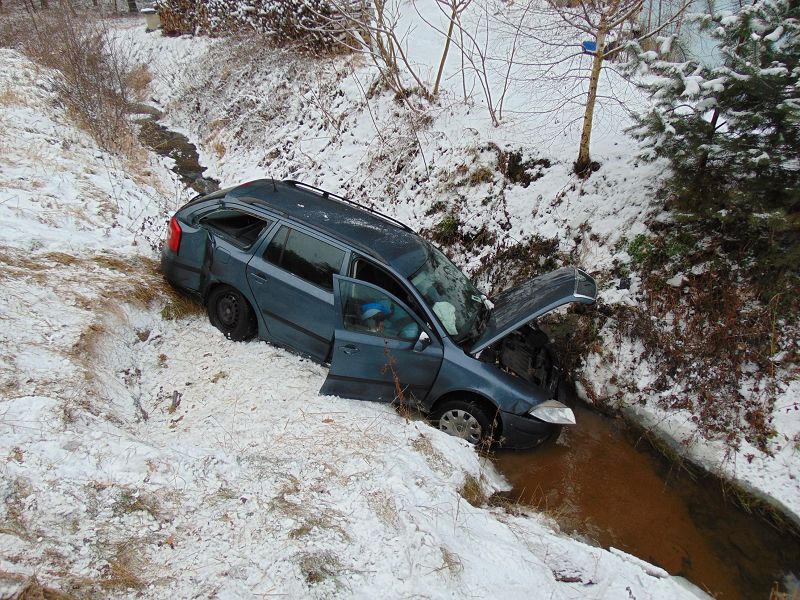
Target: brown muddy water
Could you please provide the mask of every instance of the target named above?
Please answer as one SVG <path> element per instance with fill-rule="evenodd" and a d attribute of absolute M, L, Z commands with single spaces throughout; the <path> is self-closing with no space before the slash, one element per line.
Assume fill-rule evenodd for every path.
<path fill-rule="evenodd" d="M 575 409 L 578 425 L 564 429 L 558 438 L 531 452 L 497 452 L 493 457 L 496 466 L 514 486 L 508 497 L 554 516 L 563 531 L 597 545 L 621 549 L 687 579 L 721 600 L 768 600 L 775 581 L 794 598 L 800 598 L 797 576 L 800 572 L 800 539 L 778 532 L 766 521 L 741 510 L 725 495 L 719 482 L 714 477 L 699 477 L 675 466 L 651 449 L 647 442 L 639 439 L 621 420 L 609 418 L 586 408 L 574 396 L 566 399 Z M 155 151 L 176 161 L 173 170 L 187 186 L 203 194 L 218 189 L 218 181 L 204 177 L 197 150 L 186 137 L 159 124 L 160 112 L 144 105 L 133 112 L 148 115 L 139 121 L 141 141 Z"/>
<path fill-rule="evenodd" d="M 597 545 L 617 548 L 660 566 L 671 574 L 682 576 L 715 597 L 724 600 L 768 600 L 775 581 L 785 590 L 798 594 L 797 577 L 800 573 L 800 539 L 779 532 L 763 518 L 746 513 L 727 498 L 718 480 L 710 476 L 698 476 L 669 462 L 638 437 L 619 419 L 609 418 L 588 409 L 575 399 L 571 403 L 576 413 L 577 425 L 563 429 L 558 438 L 531 452 L 498 452 L 494 458 L 495 464 L 513 486 L 509 498 L 532 506 L 553 516 L 563 531 Z"/>

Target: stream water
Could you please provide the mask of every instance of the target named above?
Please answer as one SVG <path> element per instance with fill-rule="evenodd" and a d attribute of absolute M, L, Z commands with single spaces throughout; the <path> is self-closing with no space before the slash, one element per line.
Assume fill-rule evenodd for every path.
<path fill-rule="evenodd" d="M 609 418 L 585 408 L 575 398 L 567 399 L 576 412 L 578 425 L 564 429 L 559 437 L 531 453 L 499 452 L 494 456 L 495 464 L 513 485 L 510 498 L 545 511 L 556 519 L 563 531 L 604 547 L 616 547 L 684 577 L 721 600 L 768 600 L 774 581 L 797 595 L 800 568 L 800 540 L 774 529 L 769 523 L 738 508 L 724 493 L 716 478 L 698 476 L 675 466 L 655 452 L 619 420 Z M 204 193 L 218 189 L 218 182 L 203 177 L 196 147 L 184 136 L 158 124 L 159 112 L 144 108 L 140 112 L 150 115 L 140 121 L 140 140 L 155 151 L 176 161 L 173 169 L 187 186 Z"/>
<path fill-rule="evenodd" d="M 545 511 L 554 517 L 564 532 L 578 535 L 597 545 L 618 548 L 663 568 L 671 574 L 682 576 L 716 597 L 725 600 L 769 599 L 774 581 L 789 590 L 797 590 L 797 577 L 800 573 L 800 540 L 777 530 L 764 519 L 747 513 L 726 496 L 719 481 L 711 476 L 701 476 L 679 467 L 653 451 L 646 441 L 637 437 L 620 419 L 613 419 L 590 410 L 573 398 L 569 403 L 574 407 L 578 425 L 561 430 L 561 435 L 533 452 L 523 453 L 500 452 L 496 456 L 496 466 L 514 486 L 511 498 Z"/>
<path fill-rule="evenodd" d="M 161 115 L 160 111 L 146 105 L 138 105 L 133 110 L 140 116 L 136 120 L 140 127 L 139 138 L 142 143 L 157 153 L 175 161 L 171 171 L 177 174 L 183 184 L 199 193 L 210 193 L 219 189 L 219 182 L 215 179 L 203 177 L 206 168 L 200 165 L 198 152 L 196 146 L 190 142 L 185 135 L 170 130 L 157 122 Z"/>

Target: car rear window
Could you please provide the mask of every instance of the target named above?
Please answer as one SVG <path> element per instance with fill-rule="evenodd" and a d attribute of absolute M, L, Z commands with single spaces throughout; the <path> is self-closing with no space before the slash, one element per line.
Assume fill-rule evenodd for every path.
<path fill-rule="evenodd" d="M 267 261 L 280 267 L 309 282 L 330 291 L 333 289 L 333 274 L 340 272 L 345 255 L 345 252 L 323 241 L 285 226 L 282 226 L 268 246 L 264 256 Z"/>
<path fill-rule="evenodd" d="M 233 209 L 221 209 L 201 218 L 200 224 L 222 235 L 231 242 L 244 249 L 251 247 L 265 228 L 272 224 L 272 221 Z"/>

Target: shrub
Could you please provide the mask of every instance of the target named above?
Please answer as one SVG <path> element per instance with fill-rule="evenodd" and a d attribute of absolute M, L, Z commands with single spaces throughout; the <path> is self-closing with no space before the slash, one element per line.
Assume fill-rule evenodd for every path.
<path fill-rule="evenodd" d="M 126 152 L 130 150 L 133 138 L 127 117 L 129 106 L 128 98 L 130 81 L 142 81 L 141 75 L 131 77 L 127 62 L 112 43 L 99 21 L 78 20 L 66 12 L 54 13 L 32 17 L 26 40 L 22 41 L 22 51 L 33 60 L 56 71 L 54 86 L 61 102 L 78 125 L 88 131 L 103 149 L 114 152 Z"/>
<path fill-rule="evenodd" d="M 229 0 L 158 0 L 157 5 L 162 24 L 162 30 L 166 35 L 188 33 L 218 35 L 248 30 L 274 35 L 285 40 L 291 40 L 311 49 L 341 49 L 348 27 L 348 19 L 340 15 L 340 10 L 327 0 L 252 0 L 246 3 Z M 344 1 L 344 7 L 351 8 L 357 20 L 364 4 L 354 2 L 349 5 Z"/>

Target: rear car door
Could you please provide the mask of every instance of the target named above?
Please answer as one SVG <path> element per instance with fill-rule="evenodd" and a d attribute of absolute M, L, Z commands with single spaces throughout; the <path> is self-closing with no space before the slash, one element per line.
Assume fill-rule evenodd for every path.
<path fill-rule="evenodd" d="M 266 243 L 249 261 L 246 271 L 248 283 L 263 316 L 271 339 L 321 361 L 328 359 L 334 332 L 334 319 L 333 274 L 339 274 L 349 253 L 344 247 L 284 223 Z"/>
<path fill-rule="evenodd" d="M 218 207 L 198 219 L 199 226 L 209 231 L 210 248 L 206 253 L 206 266 L 209 282 L 223 282 L 242 290 L 245 276 L 245 266 L 250 259 L 252 248 L 263 232 L 271 227 L 274 221 L 263 216 L 258 216 L 240 208 L 231 206 Z"/>
<path fill-rule="evenodd" d="M 437 336 L 419 318 L 412 310 L 395 296 L 375 285 L 347 277 L 333 276 L 336 317 L 336 327 L 329 374 L 320 390 L 321 394 L 342 396 L 351 398 L 389 402 L 400 400 L 413 404 L 424 400 L 437 377 L 443 358 L 443 347 Z"/>

